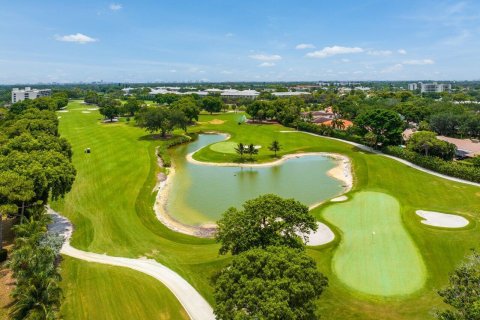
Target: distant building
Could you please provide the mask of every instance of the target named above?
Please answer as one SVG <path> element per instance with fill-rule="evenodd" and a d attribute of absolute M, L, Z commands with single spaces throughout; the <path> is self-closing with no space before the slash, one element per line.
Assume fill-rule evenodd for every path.
<path fill-rule="evenodd" d="M 306 92 L 301 92 L 297 91 L 293 92 L 294 91 L 290 92 L 274 92 L 271 94 L 277 97 L 281 97 L 298 96 L 305 95 L 309 95 L 312 93 Z"/>
<path fill-rule="evenodd" d="M 12 103 L 14 103 L 25 100 L 32 100 L 41 97 L 51 96 L 51 89 L 33 89 L 29 87 L 25 87 L 24 89 L 14 88 L 12 90 L 11 95 L 11 99 Z"/>
<path fill-rule="evenodd" d="M 418 84 L 416 83 L 412 83 L 408 84 L 408 90 L 413 91 L 417 90 L 418 88 Z"/>

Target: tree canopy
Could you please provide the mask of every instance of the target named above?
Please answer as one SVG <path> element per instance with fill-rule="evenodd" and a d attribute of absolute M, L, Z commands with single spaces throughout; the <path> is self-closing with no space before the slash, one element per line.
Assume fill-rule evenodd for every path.
<path fill-rule="evenodd" d="M 375 145 L 379 144 L 386 145 L 398 144 L 401 142 L 402 134 L 404 127 L 404 123 L 399 114 L 391 110 L 383 109 L 371 109 L 364 112 L 357 116 L 354 123 L 359 128 L 362 135 L 372 132 L 376 137 L 376 141 Z"/>
<path fill-rule="evenodd" d="M 445 160 L 452 160 L 455 155 L 456 150 L 456 146 L 452 144 L 445 141 L 439 140 L 435 132 L 425 131 L 418 131 L 411 135 L 407 143 L 407 149 L 420 153 L 422 153 L 426 156 L 436 156 L 441 158 Z"/>
<path fill-rule="evenodd" d="M 215 279 L 215 290 L 214 294 L 216 301 L 214 312 L 218 320 L 243 319 L 317 319 L 315 302 L 322 293 L 329 281 L 317 270 L 315 261 L 302 251 L 284 247 L 267 247 L 263 249 L 253 249 L 235 256 L 229 267 L 223 269 Z"/>
<path fill-rule="evenodd" d="M 480 319 L 480 254 L 475 252 L 450 275 L 449 286 L 444 289 L 439 291 L 439 295 L 443 298 L 444 302 L 454 308 L 437 313 L 437 318 L 441 320 L 475 320 Z"/>
<path fill-rule="evenodd" d="M 218 231 L 216 235 L 216 240 L 221 243 L 220 253 L 223 254 L 230 252 L 235 255 L 253 248 L 264 248 L 274 245 L 281 245 L 296 248 L 303 248 L 304 244 L 302 240 L 307 239 L 307 236 L 300 237 L 297 233 L 307 234 L 311 231 L 317 229 L 317 225 L 314 218 L 308 211 L 308 207 L 293 199 L 284 199 L 272 194 L 267 194 L 245 202 L 243 205 L 243 210 L 239 210 L 233 207 L 224 212 L 221 219 L 217 222 L 218 226 Z"/>

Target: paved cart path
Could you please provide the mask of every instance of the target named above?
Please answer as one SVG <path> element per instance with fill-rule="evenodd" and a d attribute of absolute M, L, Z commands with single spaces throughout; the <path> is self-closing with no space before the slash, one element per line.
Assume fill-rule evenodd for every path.
<path fill-rule="evenodd" d="M 208 303 L 188 282 L 175 272 L 163 265 L 152 259 L 136 259 L 111 256 L 79 250 L 70 245 L 70 238 L 73 231 L 73 227 L 70 221 L 50 208 L 46 208 L 53 219 L 53 223 L 49 226 L 49 231 L 60 234 L 64 237 L 65 241 L 61 250 L 62 254 L 86 261 L 116 266 L 125 267 L 136 270 L 151 276 L 161 282 L 174 294 L 186 311 L 191 319 L 196 320 L 206 320 L 215 319 L 212 308 Z"/>

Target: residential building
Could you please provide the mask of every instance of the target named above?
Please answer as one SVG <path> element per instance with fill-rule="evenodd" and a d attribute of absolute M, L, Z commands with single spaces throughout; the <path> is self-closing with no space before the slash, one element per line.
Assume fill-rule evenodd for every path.
<path fill-rule="evenodd" d="M 413 91 L 417 90 L 418 88 L 418 84 L 416 83 L 412 83 L 408 84 L 408 90 Z"/>
<path fill-rule="evenodd" d="M 51 89 L 33 89 L 30 87 L 25 87 L 24 89 L 14 88 L 12 90 L 11 95 L 11 99 L 12 103 L 14 103 L 25 100 L 32 100 L 41 97 L 51 96 Z"/>
<path fill-rule="evenodd" d="M 298 96 L 305 95 L 309 95 L 312 93 L 306 92 L 301 92 L 297 91 L 293 92 L 294 91 L 290 92 L 274 92 L 271 94 L 277 97 L 283 97 Z"/>
<path fill-rule="evenodd" d="M 420 89 L 421 93 L 433 93 L 450 92 L 451 88 L 451 84 L 439 84 L 435 82 L 431 83 L 421 83 L 421 82 L 418 84 Z"/>

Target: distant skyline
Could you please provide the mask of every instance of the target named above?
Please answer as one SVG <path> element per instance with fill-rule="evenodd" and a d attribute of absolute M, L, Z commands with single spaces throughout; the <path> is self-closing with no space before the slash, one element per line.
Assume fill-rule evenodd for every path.
<path fill-rule="evenodd" d="M 161 82 L 288 81 L 347 80 L 356 81 L 379 80 L 480 80 L 480 1 L 386 1 L 373 0 L 336 2 L 307 0 L 296 3 L 282 0 L 244 1 L 207 0 L 203 1 L 30 1 L 0 1 L 0 84 L 64 82 Z"/>

